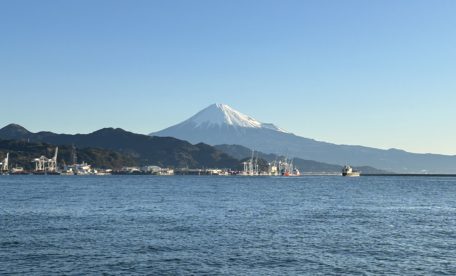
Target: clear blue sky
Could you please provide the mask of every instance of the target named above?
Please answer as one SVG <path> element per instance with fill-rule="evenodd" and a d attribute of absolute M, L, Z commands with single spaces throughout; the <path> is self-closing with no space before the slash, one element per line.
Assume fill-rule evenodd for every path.
<path fill-rule="evenodd" d="M 262 121 L 274 123 L 301 136 L 342 144 L 356 144 L 384 148 L 399 148 L 411 151 L 456 154 L 456 1 L 450 0 L 372 0 L 346 1 L 342 0 L 288 1 L 281 0 L 203 1 L 95 1 L 41 1 L 1 0 L 0 5 L 0 66 L 1 126 L 15 121 L 33 131 L 46 130 L 68 133 L 87 133 L 103 127 L 114 126 L 141 133 L 156 131 L 179 122 L 212 103 L 225 103 Z"/>

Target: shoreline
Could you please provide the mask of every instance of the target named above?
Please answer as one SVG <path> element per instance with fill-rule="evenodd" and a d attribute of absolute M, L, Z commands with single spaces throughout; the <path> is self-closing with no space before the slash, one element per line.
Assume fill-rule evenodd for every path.
<path fill-rule="evenodd" d="M 299 176 L 291 176 L 269 175 L 256 175 L 250 176 L 230 174 L 230 175 L 204 174 L 184 174 L 164 175 L 145 173 L 134 173 L 130 174 L 124 173 L 102 174 L 86 174 L 76 175 L 54 174 L 51 173 L 47 174 L 21 173 L 16 174 L 0 174 L 0 178 L 2 176 L 66 176 L 64 177 L 73 176 L 157 176 L 161 177 L 190 176 L 206 176 L 229 177 L 239 177 L 243 178 L 248 177 L 269 177 L 290 178 L 313 177 L 317 176 L 334 177 L 342 177 L 342 174 L 334 174 L 316 173 L 302 174 Z M 358 177 L 456 177 L 456 174 L 362 174 Z"/>

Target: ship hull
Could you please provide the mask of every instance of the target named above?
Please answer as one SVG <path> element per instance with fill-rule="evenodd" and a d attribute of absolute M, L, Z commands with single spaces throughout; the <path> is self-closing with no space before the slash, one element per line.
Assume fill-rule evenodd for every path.
<path fill-rule="evenodd" d="M 354 172 L 350 173 L 342 173 L 342 176 L 347 177 L 359 177 L 360 175 L 360 173 L 358 172 Z"/>

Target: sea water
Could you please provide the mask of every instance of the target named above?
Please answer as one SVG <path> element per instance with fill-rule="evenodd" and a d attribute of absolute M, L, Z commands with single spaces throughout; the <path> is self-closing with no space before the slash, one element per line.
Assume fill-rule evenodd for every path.
<path fill-rule="evenodd" d="M 172 275 L 204 274 L 209 275 L 370 275 L 375 274 L 398 275 L 456 275 L 456 177 L 361 177 L 357 178 L 329 177 L 235 177 L 183 176 L 166 177 L 150 176 L 0 176 L 0 274 L 54 275 L 129 274 Z"/>

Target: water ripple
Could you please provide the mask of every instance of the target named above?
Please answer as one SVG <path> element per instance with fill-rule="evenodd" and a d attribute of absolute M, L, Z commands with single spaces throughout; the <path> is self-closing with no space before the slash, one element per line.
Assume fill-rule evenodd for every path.
<path fill-rule="evenodd" d="M 106 275 L 152 274 L 157 275 L 344 275 L 456 275 L 456 178 L 361 177 L 355 181 L 339 177 L 306 177 L 290 179 L 276 178 L 200 177 L 79 177 L 1 176 L 0 182 L 0 274 L 73 275 L 99 274 Z"/>

